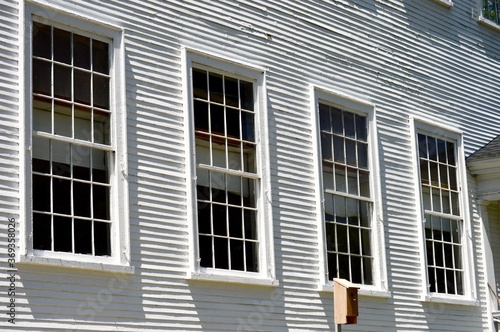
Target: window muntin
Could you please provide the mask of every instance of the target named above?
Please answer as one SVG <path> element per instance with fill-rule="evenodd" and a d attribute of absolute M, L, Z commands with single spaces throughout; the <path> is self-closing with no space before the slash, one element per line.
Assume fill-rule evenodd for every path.
<path fill-rule="evenodd" d="M 429 292 L 438 293 L 464 295 L 463 281 L 464 273 L 462 258 L 462 243 L 463 223 L 459 201 L 460 189 L 458 183 L 458 167 L 456 159 L 456 142 L 447 140 L 430 135 L 418 133 L 419 166 L 425 223 L 425 235 Z"/>
<path fill-rule="evenodd" d="M 482 13 L 484 18 L 489 20 L 496 24 L 500 24 L 500 0 L 482 0 Z"/>
<path fill-rule="evenodd" d="M 85 254 L 95 256 L 111 256 L 111 239 L 112 225 L 110 215 L 110 168 L 113 163 L 114 151 L 110 136 L 110 64 L 109 43 L 49 25 L 33 22 L 32 43 L 32 187 L 33 250 Z"/>
<path fill-rule="evenodd" d="M 369 167 L 367 117 L 362 115 L 337 108 L 319 102 L 319 109 L 321 140 L 322 166 L 327 257 L 329 279 L 338 278 L 344 278 L 359 284 L 373 284 L 371 237 L 372 228 L 371 224 L 373 204 L 370 192 L 370 171 Z"/>
<path fill-rule="evenodd" d="M 254 83 L 201 68 L 192 68 L 194 122 L 195 126 L 197 193 L 198 237 L 200 260 L 200 267 L 251 272 L 259 272 L 259 262 L 258 255 L 260 243 L 258 236 L 257 221 L 257 194 L 260 183 L 256 165 L 256 152 L 254 98 Z"/>

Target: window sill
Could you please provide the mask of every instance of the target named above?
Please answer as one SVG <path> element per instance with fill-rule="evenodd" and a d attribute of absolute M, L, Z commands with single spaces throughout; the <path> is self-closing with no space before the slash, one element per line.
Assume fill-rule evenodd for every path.
<path fill-rule="evenodd" d="M 482 24 L 483 25 L 499 32 L 500 32 L 500 25 L 497 24 L 488 19 L 485 18 L 481 16 L 477 18 L 478 23 Z"/>
<path fill-rule="evenodd" d="M 134 274 L 135 270 L 133 266 L 115 264 L 111 263 L 92 262 L 86 261 L 81 261 L 57 258 L 24 255 L 19 257 L 18 265 L 25 265 L 42 265 L 55 267 L 88 270 L 104 272 L 120 273 L 125 274 Z"/>
<path fill-rule="evenodd" d="M 275 279 L 271 278 L 264 278 L 256 276 L 242 276 L 221 274 L 217 274 L 205 272 L 193 272 L 188 275 L 188 281 L 203 282 L 230 283 L 254 286 L 275 287 L 279 286 L 279 281 Z"/>
<path fill-rule="evenodd" d="M 442 5 L 447 7 L 449 8 L 453 7 L 453 1 L 451 0 L 434 0 L 434 2 L 435 2 Z"/>
<path fill-rule="evenodd" d="M 478 302 L 474 299 L 469 297 L 457 295 L 435 294 L 431 294 L 424 296 L 422 302 L 438 303 L 455 305 L 470 306 L 477 306 Z"/>
<path fill-rule="evenodd" d="M 385 298 L 390 298 L 392 295 L 390 291 L 374 287 L 375 286 L 359 285 L 358 294 L 360 296 L 372 297 Z M 320 285 L 319 290 L 321 292 L 326 292 L 333 293 L 333 284 L 327 284 L 325 285 Z"/>

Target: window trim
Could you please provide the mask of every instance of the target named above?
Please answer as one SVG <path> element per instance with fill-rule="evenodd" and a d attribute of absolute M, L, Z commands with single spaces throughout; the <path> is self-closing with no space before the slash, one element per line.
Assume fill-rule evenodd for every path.
<path fill-rule="evenodd" d="M 272 208 L 270 200 L 270 187 L 268 148 L 267 120 L 265 90 L 265 70 L 254 65 L 239 62 L 216 55 L 209 54 L 181 46 L 182 61 L 183 91 L 183 99 L 185 110 L 185 128 L 187 128 L 185 137 L 186 155 L 187 189 L 186 187 L 188 205 L 187 212 L 189 239 L 189 269 L 187 275 L 187 280 L 196 281 L 225 282 L 265 286 L 275 286 L 279 284 L 275 276 L 273 238 L 273 224 L 264 220 L 272 220 Z M 257 218 L 259 244 L 259 272 L 249 272 L 200 267 L 198 260 L 199 255 L 198 234 L 196 189 L 196 146 L 193 109 L 191 68 L 196 67 L 195 63 L 204 68 L 209 68 L 216 72 L 239 78 L 250 80 L 254 82 L 255 108 L 255 131 L 257 164 L 256 165 L 256 174 L 260 180 L 260 187 L 256 197 L 258 204 Z"/>
<path fill-rule="evenodd" d="M 134 268 L 130 262 L 129 213 L 127 145 L 125 100 L 124 51 L 123 30 L 119 27 L 101 23 L 89 18 L 83 18 L 75 12 L 64 11 L 48 5 L 40 5 L 33 3 L 27 3 L 21 16 L 21 40 L 29 41 L 20 45 L 21 58 L 27 66 L 22 66 L 21 85 L 25 87 L 20 97 L 21 103 L 21 115 L 20 122 L 21 130 L 20 141 L 23 151 L 20 155 L 20 186 L 21 190 L 20 199 L 20 249 L 16 260 L 20 263 L 30 263 L 104 271 L 127 273 L 134 273 Z M 110 67 L 111 131 L 110 135 L 111 142 L 110 147 L 114 152 L 115 157 L 112 163 L 110 208 L 112 229 L 111 236 L 111 257 L 101 257 L 79 254 L 34 250 L 32 239 L 32 201 L 31 178 L 32 170 L 31 166 L 32 118 L 32 81 L 31 77 L 32 69 L 31 65 L 32 53 L 32 27 L 34 21 L 59 27 L 69 31 L 95 37 L 99 40 L 109 39 L 110 47 L 112 51 L 110 55 L 111 62 Z"/>
<path fill-rule="evenodd" d="M 366 116 L 368 132 L 368 154 L 370 178 L 370 200 L 373 204 L 371 241 L 373 261 L 372 269 L 373 275 L 373 285 L 358 284 L 360 295 L 386 298 L 390 296 L 387 283 L 387 272 L 384 246 L 384 227 L 382 218 L 380 182 L 379 175 L 378 140 L 376 130 L 376 106 L 371 102 L 351 96 L 341 92 L 311 85 L 310 90 L 311 103 L 313 112 L 312 116 L 314 133 L 313 138 L 315 159 L 316 197 L 316 209 L 319 234 L 318 244 L 319 256 L 319 279 L 318 290 L 323 291 L 333 292 L 333 283 L 328 279 L 327 258 L 326 228 L 324 217 L 324 193 L 322 175 L 321 143 L 321 136 L 319 120 L 319 102 L 321 101 L 329 105 L 335 106 L 350 112 Z"/>
<path fill-rule="evenodd" d="M 422 263 L 421 268 L 422 281 L 421 288 L 421 301 L 428 302 L 438 302 L 451 304 L 470 305 L 475 305 L 477 301 L 475 285 L 476 283 L 473 268 L 473 249 L 470 211 L 469 204 L 466 193 L 468 193 L 464 146 L 463 141 L 463 132 L 453 127 L 444 124 L 438 121 L 430 121 L 426 119 L 414 116 L 410 116 L 410 123 L 412 150 L 412 156 L 414 168 L 416 219 L 418 222 L 417 233 L 420 238 L 419 243 L 420 255 Z M 460 190 L 459 196 L 460 210 L 460 216 L 463 222 L 462 243 L 462 260 L 464 273 L 463 280 L 464 295 L 461 295 L 430 292 L 427 286 L 429 281 L 426 247 L 424 214 L 425 214 L 422 195 L 419 166 L 418 135 L 420 133 L 447 140 L 453 140 L 456 146 L 457 164 L 457 179 Z"/>

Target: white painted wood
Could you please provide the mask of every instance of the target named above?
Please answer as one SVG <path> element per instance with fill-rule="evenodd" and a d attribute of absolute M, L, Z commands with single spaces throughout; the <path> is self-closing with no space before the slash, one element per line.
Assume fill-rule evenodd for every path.
<path fill-rule="evenodd" d="M 418 184 L 415 180 L 414 143 L 409 120 L 412 116 L 431 123 L 440 123 L 463 133 L 463 153 L 466 157 L 500 133 L 498 97 L 500 38 L 498 31 L 477 23 L 478 1 L 454 1 L 450 9 L 432 0 L 259 1 L 61 0 L 25 1 L 42 5 L 37 15 L 68 25 L 83 20 L 102 33 L 123 29 L 121 46 L 123 70 L 118 108 L 126 111 L 122 132 L 127 135 L 116 145 L 128 151 L 119 162 L 121 194 L 130 197 L 122 212 L 130 227 L 122 248 L 131 254 L 123 256 L 136 271 L 96 271 L 96 266 L 69 267 L 64 263 L 50 267 L 37 264 L 19 264 L 16 274 L 16 327 L 0 318 L 0 330 L 41 331 L 149 331 L 333 331 L 333 294 L 318 290 L 324 261 L 318 224 L 318 185 L 316 132 L 310 86 L 318 86 L 375 105 L 379 170 L 378 175 L 381 230 L 388 292 L 360 292 L 358 325 L 344 327 L 344 331 L 489 331 L 491 317 L 487 315 L 488 291 L 484 286 L 486 264 L 481 241 L 482 227 L 475 198 L 478 188 L 468 176 L 470 240 L 476 302 L 423 302 L 422 277 L 425 266 L 417 200 Z M 261 178 L 268 191 L 261 193 L 268 207 L 264 220 L 272 228 L 268 260 L 276 281 L 256 283 L 227 283 L 222 280 L 186 280 L 196 258 L 192 250 L 194 233 L 191 147 L 189 143 L 185 60 L 182 54 L 184 49 L 196 50 L 265 72 L 262 96 L 263 159 L 262 168 L 269 172 Z M 11 300 L 7 294 L 7 218 L 17 218 L 21 238 L 29 216 L 26 178 L 29 174 L 27 119 L 22 117 L 30 89 L 25 60 L 24 0 L 0 0 L 0 221 L 0 304 Z M 495 239 L 490 247 L 492 253 L 500 253 L 500 244 Z M 496 280 L 500 274 L 497 254 L 495 264 Z M 489 222 L 492 230 L 499 223 Z"/>

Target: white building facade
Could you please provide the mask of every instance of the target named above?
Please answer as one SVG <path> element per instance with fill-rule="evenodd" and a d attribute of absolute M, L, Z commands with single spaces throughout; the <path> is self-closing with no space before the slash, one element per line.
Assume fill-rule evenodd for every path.
<path fill-rule="evenodd" d="M 497 97 L 500 78 L 500 2 L 484 0 L 270 1 L 0 0 L 0 219 L 0 255 L 2 330 L 54 331 L 333 331 L 333 278 L 344 278 L 359 286 L 359 324 L 343 326 L 343 331 L 498 331 L 500 299 L 500 103 Z"/>

